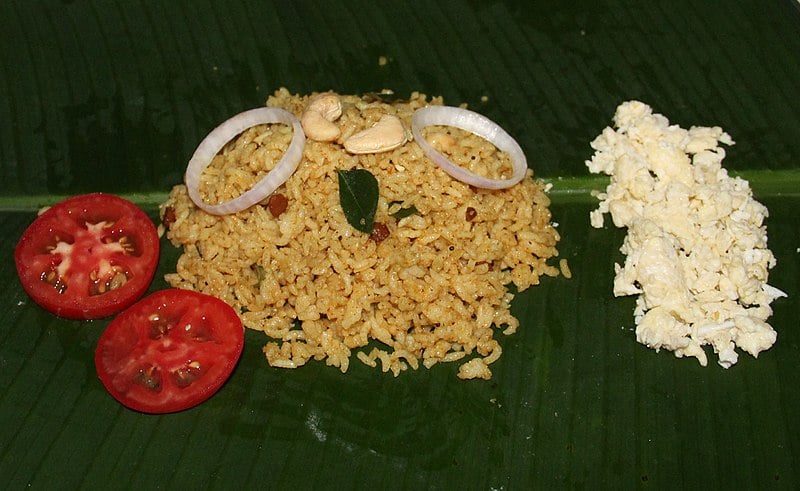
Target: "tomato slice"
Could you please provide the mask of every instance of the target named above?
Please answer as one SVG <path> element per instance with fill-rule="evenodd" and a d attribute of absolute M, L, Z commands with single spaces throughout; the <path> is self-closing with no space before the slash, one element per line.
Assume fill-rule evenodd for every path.
<path fill-rule="evenodd" d="M 96 319 L 109 316 L 126 308 L 142 296 L 152 281 L 159 258 L 159 238 L 154 224 L 144 212 L 131 202 L 114 195 L 95 193 L 69 198 L 55 205 L 36 218 L 23 234 L 15 249 L 16 268 L 23 288 L 36 303 L 53 314 L 70 319 Z"/>
<path fill-rule="evenodd" d="M 236 312 L 226 303 L 214 297 L 189 290 L 167 289 L 158 291 L 142 299 L 117 316 L 109 325 L 99 339 L 95 355 L 95 362 L 99 378 L 112 396 L 127 407 L 144 413 L 166 413 L 184 410 L 203 402 L 214 394 L 230 376 L 241 354 L 244 343 L 244 328 Z"/>

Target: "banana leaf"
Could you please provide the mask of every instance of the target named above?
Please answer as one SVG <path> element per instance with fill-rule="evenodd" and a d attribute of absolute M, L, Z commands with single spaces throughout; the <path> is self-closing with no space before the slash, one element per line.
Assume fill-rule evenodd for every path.
<path fill-rule="evenodd" d="M 674 488 L 798 489 L 800 478 L 800 338 L 797 330 L 800 185 L 800 8 L 798 0 L 664 1 L 504 1 L 444 0 L 439 2 L 184 0 L 6 0 L 0 4 L 0 419 L 0 477 L 6 489 L 365 488 L 409 489 Z M 443 364 L 394 376 L 354 362 L 346 374 L 317 361 L 293 371 L 268 367 L 261 351 L 263 335 L 248 330 L 243 357 L 229 382 L 211 400 L 184 412 L 154 417 L 128 410 L 110 398 L 95 374 L 94 347 L 108 320 L 84 322 L 59 319 L 38 308 L 21 289 L 13 263 L 13 248 L 39 208 L 74 194 L 101 191 L 127 196 L 156 218 L 158 204 L 181 178 L 194 148 L 212 128 L 235 113 L 261 105 L 280 86 L 301 94 L 324 90 L 360 94 L 390 89 L 400 98 L 417 91 L 471 107 L 501 124 L 522 146 L 537 177 L 552 183 L 553 215 L 562 236 L 559 252 L 570 262 L 573 278 L 548 278 L 515 298 L 512 310 L 522 323 L 518 333 L 501 339 L 503 352 L 490 381 L 459 381 L 455 366 Z M 744 354 L 730 370 L 651 350 L 635 342 L 632 298 L 614 298 L 611 283 L 625 230 L 590 228 L 588 216 L 607 180 L 589 175 L 584 162 L 594 153 L 588 143 L 608 125 L 618 103 L 639 99 L 681 126 L 722 126 L 733 138 L 724 166 L 749 180 L 758 199 L 769 207 L 769 243 L 778 261 L 769 282 L 790 295 L 773 303 L 778 342 L 756 359 Z M 165 240 L 152 291 L 166 287 L 163 275 L 174 270 L 179 252 Z"/>

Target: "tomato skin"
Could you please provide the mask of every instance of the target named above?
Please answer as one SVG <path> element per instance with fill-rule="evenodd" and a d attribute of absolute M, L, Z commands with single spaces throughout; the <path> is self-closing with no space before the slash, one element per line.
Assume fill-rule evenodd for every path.
<path fill-rule="evenodd" d="M 155 225 L 145 213 L 131 202 L 110 194 L 94 193 L 69 198 L 51 207 L 35 219 L 22 235 L 15 249 L 15 262 L 20 281 L 27 294 L 44 309 L 60 317 L 83 320 L 103 318 L 119 312 L 140 298 L 150 285 L 158 264 L 160 241 Z M 115 287 L 106 286 L 124 277 L 122 284 Z M 102 279 L 91 278 L 93 272 Z"/>
<path fill-rule="evenodd" d="M 100 337 L 95 353 L 95 363 L 99 379 L 111 395 L 128 408 L 145 413 L 160 414 L 180 411 L 196 406 L 216 393 L 230 376 L 239 360 L 244 346 L 244 330 L 241 320 L 232 307 L 218 298 L 190 290 L 166 289 L 148 295 L 115 317 Z"/>

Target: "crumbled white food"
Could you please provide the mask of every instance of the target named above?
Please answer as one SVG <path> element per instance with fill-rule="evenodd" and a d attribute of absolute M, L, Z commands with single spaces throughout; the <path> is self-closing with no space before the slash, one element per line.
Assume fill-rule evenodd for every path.
<path fill-rule="evenodd" d="M 615 129 L 608 127 L 590 144 L 596 153 L 586 164 L 591 172 L 611 175 L 606 192 L 597 194 L 600 206 L 590 214 L 591 226 L 602 228 L 605 214 L 609 214 L 615 226 L 628 228 L 621 250 L 626 256 L 625 265 L 615 265 L 614 296 L 638 295 L 634 314 L 637 341 L 657 351 L 663 348 L 674 352 L 677 357 L 695 356 L 703 367 L 708 364 L 703 345 L 711 345 L 721 366 L 728 368 L 738 361 L 737 347 L 755 357 L 775 343 L 777 334 L 766 321 L 772 313 L 771 302 L 786 293 L 767 284 L 768 272 L 777 262 L 767 246 L 767 232 L 763 221 L 768 215 L 767 208 L 754 199 L 748 182 L 738 177 L 730 177 L 721 164 L 726 152 L 719 144 L 733 145 L 732 138 L 719 127 L 692 127 L 687 130 L 673 124 L 642 102 L 630 101 L 619 105 L 614 116 Z"/>

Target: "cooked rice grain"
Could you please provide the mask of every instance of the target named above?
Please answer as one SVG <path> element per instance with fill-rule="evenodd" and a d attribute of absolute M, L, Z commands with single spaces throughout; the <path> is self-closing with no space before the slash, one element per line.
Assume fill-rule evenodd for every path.
<path fill-rule="evenodd" d="M 346 372 L 353 349 L 363 363 L 398 375 L 401 371 L 467 358 L 458 373 L 461 378 L 492 377 L 488 365 L 500 357 L 501 347 L 494 337 L 498 325 L 506 335 L 515 332 L 519 323 L 509 310 L 513 295 L 505 287 L 512 283 L 521 291 L 539 283 L 540 275 L 557 276 L 560 268 L 546 263 L 557 254 L 558 233 L 552 225 L 545 185 L 533 179 L 531 170 L 520 184 L 501 191 L 478 190 L 452 178 L 428 160 L 414 142 L 380 154 L 350 155 L 341 144 L 350 135 L 374 124 L 384 114 L 396 114 L 409 130 L 414 109 L 443 102 L 415 92 L 408 101 L 389 103 L 342 95 L 344 111 L 337 123 L 343 132 L 338 140 L 328 144 L 307 140 L 303 160 L 294 175 L 276 191 L 289 199 L 287 209 L 277 217 L 270 213 L 266 201 L 233 215 L 215 216 L 203 212 L 191 202 L 183 185 L 175 186 L 160 210 L 173 209 L 175 218 L 166 235 L 182 252 L 175 273 L 165 276 L 171 286 L 199 291 L 221 298 L 237 310 L 247 328 L 263 331 L 270 338 L 263 350 L 270 366 L 292 368 L 319 359 Z M 248 189 L 276 163 L 291 137 L 291 129 L 264 125 L 245 131 L 217 156 L 204 174 L 201 192 L 209 202 L 226 201 Z M 387 225 L 390 236 L 378 243 L 348 224 L 339 202 L 337 169 L 366 168 L 378 179 L 380 194 L 375 221 Z M 453 160 L 469 163 L 473 171 L 495 176 L 509 169 L 507 155 L 459 130 L 448 129 L 447 152 Z M 282 88 L 267 100 L 268 106 L 285 108 L 300 117 L 309 96 L 297 96 Z M 389 214 L 413 206 L 418 213 L 396 220 Z"/>

